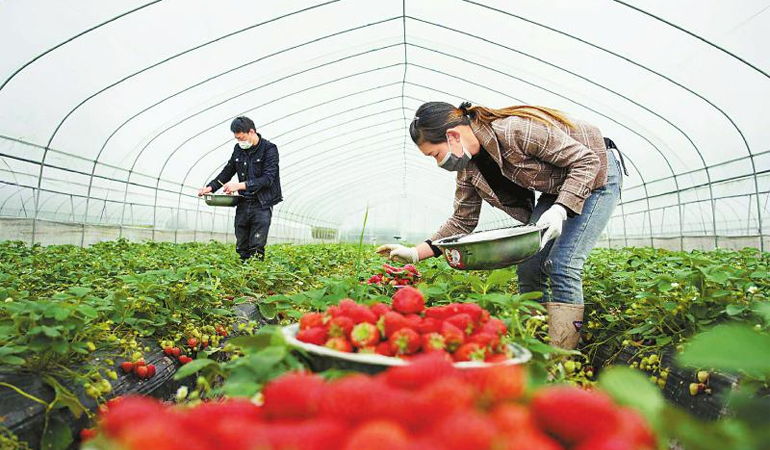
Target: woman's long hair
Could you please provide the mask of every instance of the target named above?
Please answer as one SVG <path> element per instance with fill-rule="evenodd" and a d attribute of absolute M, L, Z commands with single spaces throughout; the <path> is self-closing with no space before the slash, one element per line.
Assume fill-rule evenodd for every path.
<path fill-rule="evenodd" d="M 558 123 L 574 129 L 572 122 L 562 113 L 556 110 L 538 106 L 524 105 L 517 105 L 499 109 L 489 108 L 481 106 L 473 106 L 468 102 L 462 103 L 459 107 L 455 107 L 448 103 L 442 102 L 428 102 L 419 107 L 409 129 L 412 140 L 418 145 L 423 142 L 436 143 L 446 142 L 446 133 L 448 129 L 462 125 L 470 125 L 473 120 L 489 125 L 493 120 L 514 116 L 536 120 L 550 126 Z"/>

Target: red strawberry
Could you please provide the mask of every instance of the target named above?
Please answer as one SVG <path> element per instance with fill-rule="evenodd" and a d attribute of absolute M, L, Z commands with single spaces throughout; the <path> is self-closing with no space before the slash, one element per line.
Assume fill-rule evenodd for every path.
<path fill-rule="evenodd" d="M 107 413 L 103 415 L 100 421 L 100 428 L 107 436 L 114 437 L 118 437 L 130 430 L 135 428 L 137 424 L 150 420 L 157 420 L 157 418 L 166 416 L 165 407 L 158 401 L 148 397 L 140 396 L 124 397 L 118 402 L 110 402 Z"/>
<path fill-rule="evenodd" d="M 179 347 L 173 347 L 171 350 L 171 355 L 178 358 L 181 353 L 181 351 Z"/>
<path fill-rule="evenodd" d="M 156 369 L 154 365 L 152 364 L 150 364 L 146 366 L 147 370 L 147 378 L 151 378 L 155 375 L 156 371 Z"/>
<path fill-rule="evenodd" d="M 376 345 L 380 340 L 380 333 L 376 326 L 371 323 L 363 322 L 356 325 L 352 330 L 350 338 L 354 346 L 359 348 Z"/>
<path fill-rule="evenodd" d="M 133 371 L 133 363 L 129 361 L 124 361 L 120 366 L 122 370 L 126 373 L 129 373 Z"/>
<path fill-rule="evenodd" d="M 359 306 L 353 299 L 349 298 L 344 298 L 339 301 L 338 305 L 343 312 L 346 312 L 351 310 Z"/>
<path fill-rule="evenodd" d="M 168 346 L 164 348 L 164 354 L 168 355 L 166 356 L 171 356 L 172 354 L 172 347 Z"/>
<path fill-rule="evenodd" d="M 445 322 L 454 325 L 461 330 L 467 335 L 471 334 L 473 330 L 473 321 L 470 315 L 463 313 L 458 314 L 454 315 L 445 320 Z"/>
<path fill-rule="evenodd" d="M 145 360 L 142 358 L 141 358 L 134 362 L 134 366 L 135 368 L 138 366 L 145 366 L 146 364 Z"/>
<path fill-rule="evenodd" d="M 329 329 L 328 334 L 332 337 L 340 337 L 347 338 L 349 337 L 353 327 L 355 325 L 353 320 L 349 317 L 345 316 L 337 316 L 332 319 L 329 323 Z"/>
<path fill-rule="evenodd" d="M 454 360 L 459 362 L 464 361 L 483 361 L 485 357 L 485 352 L 484 348 L 477 343 L 472 342 L 468 342 L 460 346 L 453 354 Z"/>
<path fill-rule="evenodd" d="M 252 445 L 243 445 L 240 441 L 237 449 L 263 449 L 267 448 L 279 450 L 292 450 L 296 449 L 309 450 L 325 450 L 338 448 L 339 443 L 343 441 L 348 432 L 344 426 L 337 421 L 328 419 L 299 422 L 290 421 L 270 423 L 265 429 L 266 439 L 252 439 Z M 215 445 L 219 448 L 233 448 Z M 249 431 L 238 433 L 242 436 Z M 270 443 L 266 448 L 265 443 Z"/>
<path fill-rule="evenodd" d="M 437 320 L 442 321 L 446 319 L 452 315 L 455 315 L 451 311 L 447 306 L 432 306 L 434 307 L 429 307 L 425 309 L 425 318 L 432 318 Z"/>
<path fill-rule="evenodd" d="M 186 355 L 180 355 L 178 359 L 181 364 L 184 365 L 192 361 L 192 358 L 191 358 Z"/>
<path fill-rule="evenodd" d="M 511 358 L 505 353 L 488 353 L 486 357 L 485 358 L 485 362 L 492 364 L 501 363 L 506 361 Z"/>
<path fill-rule="evenodd" d="M 434 318 L 426 317 L 417 325 L 416 330 L 421 334 L 437 333 L 441 331 L 442 322 Z"/>
<path fill-rule="evenodd" d="M 590 437 L 577 446 L 573 447 L 576 450 L 650 450 L 655 447 L 639 445 L 630 437 L 620 434 L 605 434 L 607 435 L 602 435 Z"/>
<path fill-rule="evenodd" d="M 543 388 L 534 395 L 531 404 L 531 411 L 537 425 L 545 431 L 571 446 L 577 445 L 592 437 L 607 434 L 618 428 L 620 421 L 618 412 L 612 401 L 604 394 L 597 391 L 589 392 L 575 387 L 563 386 Z"/>
<path fill-rule="evenodd" d="M 503 321 L 496 318 L 492 318 L 482 326 L 479 331 L 494 334 L 501 336 L 507 334 L 507 328 Z"/>
<path fill-rule="evenodd" d="M 367 282 L 369 284 L 379 284 L 382 280 L 382 279 L 381 275 L 377 274 L 375 274 L 370 277 Z"/>
<path fill-rule="evenodd" d="M 194 348 L 197 347 L 198 343 L 198 339 L 193 337 L 187 340 L 187 343 L 190 348 Z"/>
<path fill-rule="evenodd" d="M 403 328 L 393 333 L 389 339 L 391 350 L 397 355 L 407 355 L 415 353 L 420 349 L 420 338 L 417 332 L 409 328 Z"/>
<path fill-rule="evenodd" d="M 534 421 L 531 416 L 529 409 L 525 406 L 513 403 L 502 403 L 491 411 L 491 416 L 496 426 L 501 432 L 513 434 L 536 429 Z"/>
<path fill-rule="evenodd" d="M 426 354 L 419 355 L 412 359 L 408 365 L 390 368 L 384 375 L 384 379 L 393 387 L 410 390 L 415 390 L 442 378 L 456 375 L 457 372 L 451 363 L 438 354 Z"/>
<path fill-rule="evenodd" d="M 525 386 L 525 376 L 524 372 L 520 366 L 494 366 L 482 368 L 466 370 L 462 372 L 465 380 L 476 388 L 479 394 L 477 400 L 484 404 L 497 404 L 503 402 L 518 400 L 523 394 Z"/>
<path fill-rule="evenodd" d="M 436 380 L 422 388 L 417 395 L 428 404 L 430 409 L 423 420 L 430 422 L 436 423 L 455 411 L 468 410 L 472 409 L 476 396 L 476 392 L 474 388 L 463 380 L 455 376 L 448 376 Z"/>
<path fill-rule="evenodd" d="M 380 420 L 366 422 L 352 432 L 342 450 L 359 450 L 363 449 L 372 450 L 406 450 L 409 441 L 409 437 L 406 430 L 396 422 L 388 420 Z"/>
<path fill-rule="evenodd" d="M 297 333 L 296 338 L 300 341 L 312 344 L 319 345 L 324 345 L 328 338 L 328 333 L 326 327 L 315 327 L 302 330 Z"/>
<path fill-rule="evenodd" d="M 319 313 L 315 312 L 311 312 L 303 315 L 300 320 L 300 330 L 304 330 L 310 328 L 319 327 L 323 327 L 324 325 L 323 315 Z"/>
<path fill-rule="evenodd" d="M 147 378 L 148 373 L 148 369 L 149 370 L 147 366 L 137 366 L 139 367 L 135 367 L 134 372 L 137 376 L 138 378 L 143 379 Z"/>
<path fill-rule="evenodd" d="M 482 347 L 488 349 L 490 354 L 494 351 L 499 348 L 500 342 L 500 336 L 486 332 L 481 331 L 473 334 L 467 340 L 467 342 L 473 342 L 477 343 Z"/>
<path fill-rule="evenodd" d="M 416 314 L 408 314 L 403 317 L 405 318 L 407 327 L 417 331 L 423 321 L 423 319 L 420 315 Z"/>
<path fill-rule="evenodd" d="M 393 297 L 393 309 L 398 312 L 405 314 L 420 313 L 425 309 L 425 301 L 421 292 L 415 288 L 408 286 L 399 290 Z"/>
<path fill-rule="evenodd" d="M 525 429 L 506 434 L 506 446 L 501 450 L 517 450 L 526 449 L 549 450 L 564 450 L 564 447 L 557 441 L 537 430 L 527 430 Z M 633 450 L 627 447 L 623 450 Z"/>
<path fill-rule="evenodd" d="M 80 431 L 80 437 L 81 443 L 87 442 L 97 436 L 97 432 L 96 429 L 92 428 L 85 428 Z"/>
<path fill-rule="evenodd" d="M 483 309 L 478 305 L 474 303 L 462 303 L 458 305 L 459 312 L 467 314 L 471 317 L 473 323 L 478 323 L 482 317 Z"/>
<path fill-rule="evenodd" d="M 364 323 L 368 323 L 375 324 L 378 318 L 376 314 L 369 308 L 363 305 L 357 305 L 344 313 L 351 318 L 355 324 Z"/>
<path fill-rule="evenodd" d="M 490 319 L 491 317 L 489 311 L 483 308 L 481 316 L 479 320 L 479 324 L 483 324 L 487 323 Z"/>
<path fill-rule="evenodd" d="M 397 331 L 403 328 L 408 328 L 408 323 L 404 316 L 397 312 L 393 311 L 389 311 L 383 315 L 378 323 L 380 330 L 385 337 L 389 338 Z"/>
<path fill-rule="evenodd" d="M 388 312 L 392 310 L 389 306 L 383 303 L 379 302 L 376 303 L 369 308 L 374 312 L 378 319 L 383 315 Z"/>
<path fill-rule="evenodd" d="M 318 410 L 325 385 L 323 379 L 318 376 L 301 372 L 290 372 L 279 377 L 268 383 L 263 390 L 264 402 L 262 409 L 268 419 L 308 419 L 314 417 Z"/>
<path fill-rule="evenodd" d="M 464 333 L 460 329 L 448 322 L 444 322 L 442 325 L 441 335 L 445 338 L 446 346 L 447 351 L 454 352 L 458 348 L 464 343 Z"/>
<path fill-rule="evenodd" d="M 444 337 L 439 333 L 433 333 L 423 334 L 421 337 L 421 345 L 422 351 L 427 353 L 431 352 L 440 351 L 444 351 L 446 348 L 446 341 Z"/>
<path fill-rule="evenodd" d="M 407 271 L 414 275 L 418 275 L 419 277 L 419 272 L 416 267 L 412 264 L 405 264 L 403 268 Z"/>
<path fill-rule="evenodd" d="M 640 448 L 656 448 L 656 439 L 652 431 L 649 427 L 645 419 L 636 411 L 627 407 L 623 407 L 618 410 L 620 425 L 616 433 L 624 436 L 628 438 Z"/>
<path fill-rule="evenodd" d="M 332 306 L 328 306 L 326 312 L 329 316 L 333 318 L 342 315 L 342 310 L 339 306 L 331 305 Z"/>
<path fill-rule="evenodd" d="M 337 379 L 327 384 L 323 392 L 319 406 L 319 416 L 350 422 L 357 422 L 367 419 L 372 407 L 377 404 L 379 394 L 373 389 L 377 383 L 370 377 L 359 374 L 354 374 Z"/>
<path fill-rule="evenodd" d="M 385 341 L 381 342 L 376 346 L 375 353 L 386 356 L 394 356 L 394 354 L 391 349 L 390 344 L 388 341 Z"/>
<path fill-rule="evenodd" d="M 487 450 L 491 448 L 496 431 L 491 419 L 480 413 L 475 411 L 458 411 L 448 417 L 443 421 L 439 422 L 432 431 L 435 440 L 442 443 L 447 450 Z"/>
<path fill-rule="evenodd" d="M 341 352 L 345 352 L 349 353 L 353 351 L 352 344 L 346 339 L 342 337 L 333 337 L 326 342 L 325 345 L 327 347 Z"/>

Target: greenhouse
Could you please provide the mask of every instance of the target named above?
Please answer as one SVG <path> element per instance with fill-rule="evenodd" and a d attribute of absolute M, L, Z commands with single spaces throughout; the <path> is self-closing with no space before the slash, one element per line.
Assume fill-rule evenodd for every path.
<path fill-rule="evenodd" d="M 0 401 L 0 449 L 230 449 L 237 450 L 410 449 L 525 450 L 770 449 L 770 129 L 765 115 L 770 98 L 769 1 L 653 1 L 291 0 L 276 2 L 139 0 L 0 1 Z"/>

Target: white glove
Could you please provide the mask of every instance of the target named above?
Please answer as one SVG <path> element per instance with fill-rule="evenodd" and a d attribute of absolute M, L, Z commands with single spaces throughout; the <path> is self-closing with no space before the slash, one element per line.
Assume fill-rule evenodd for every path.
<path fill-rule="evenodd" d="M 387 244 L 381 246 L 376 249 L 377 253 L 383 256 L 387 256 L 390 260 L 397 260 L 408 263 L 417 263 L 419 260 L 419 255 L 417 249 L 414 247 L 408 247 L 398 244 Z"/>
<path fill-rule="evenodd" d="M 541 251 L 549 241 L 556 238 L 561 235 L 563 223 L 563 221 L 567 219 L 567 212 L 565 208 L 558 204 L 554 204 L 540 216 L 536 224 L 537 227 L 542 228 L 547 228 L 542 237 L 540 247 Z"/>

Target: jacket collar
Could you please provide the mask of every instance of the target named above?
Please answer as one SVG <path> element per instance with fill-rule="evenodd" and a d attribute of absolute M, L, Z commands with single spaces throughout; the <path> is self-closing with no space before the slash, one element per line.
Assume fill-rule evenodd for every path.
<path fill-rule="evenodd" d="M 503 165 L 499 142 L 495 133 L 491 126 L 485 124 L 480 122 L 472 122 L 470 126 L 474 134 L 483 148 L 487 151 L 494 161 L 502 168 Z"/>

